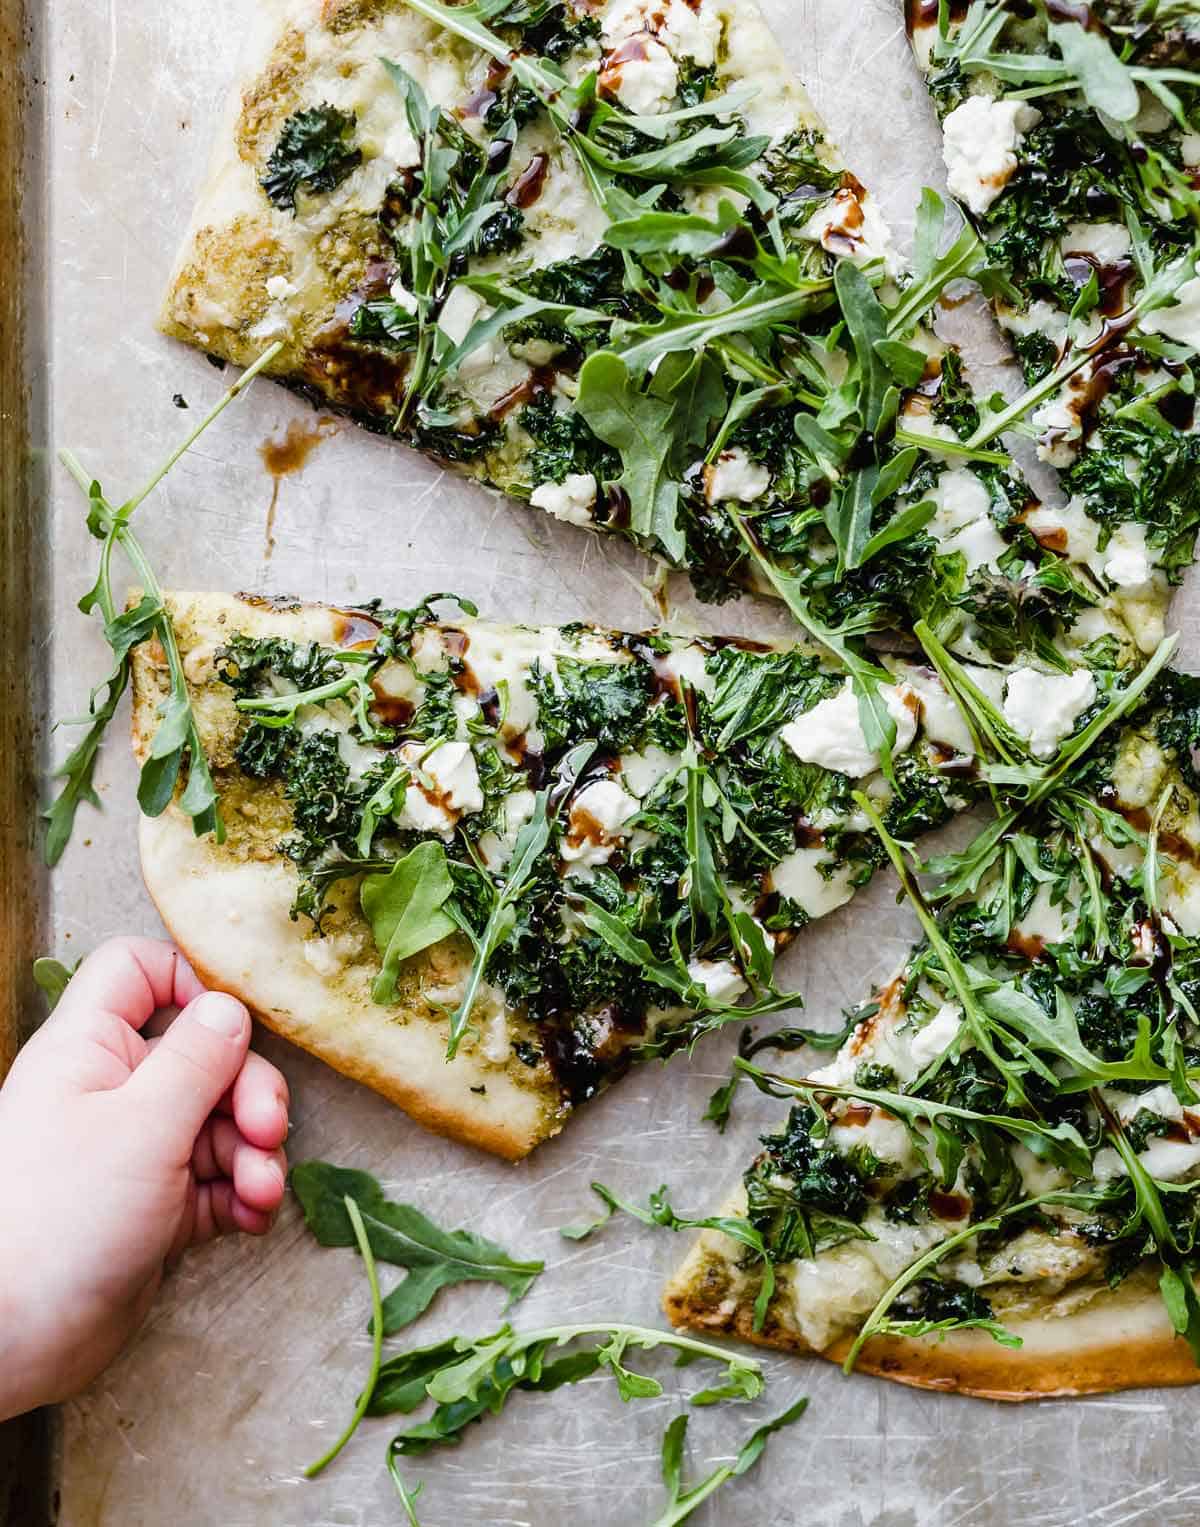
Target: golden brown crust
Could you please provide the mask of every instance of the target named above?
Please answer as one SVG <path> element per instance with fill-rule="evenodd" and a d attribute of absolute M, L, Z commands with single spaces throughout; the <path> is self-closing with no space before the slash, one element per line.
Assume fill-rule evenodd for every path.
<path fill-rule="evenodd" d="M 175 807 L 141 824 L 140 847 L 146 885 L 169 931 L 204 981 L 239 996 L 270 1029 L 390 1099 L 431 1130 L 515 1161 L 561 1128 L 563 1114 L 554 1084 L 514 1064 L 489 1061 L 481 1043 L 469 1038 L 451 1064 L 444 1059 L 447 1027 L 439 992 L 461 977 L 466 954 L 454 938 L 409 961 L 396 1003 L 385 1008 L 373 1002 L 369 988 L 378 963 L 365 924 L 345 906 L 334 909 L 335 937 L 317 940 L 289 915 L 296 888 L 296 870 L 273 850 L 280 833 L 271 811 L 278 803 L 273 787 L 256 787 L 248 798 L 227 801 L 229 835 L 225 845 L 194 837 L 190 821 Z M 340 612 L 317 606 L 279 607 L 221 596 L 170 596 L 169 600 L 186 672 L 208 671 L 212 647 L 235 630 L 334 641 L 350 622 Z M 144 758 L 154 731 L 163 682 L 160 653 L 150 643 L 134 651 L 133 737 L 135 755 Z M 215 769 L 228 762 L 233 735 L 227 699 L 199 681 L 192 699 Z M 347 952 L 340 964 L 329 952 L 340 947 Z"/>
<path fill-rule="evenodd" d="M 1172 1331 L 1152 1277 L 1142 1272 L 1116 1290 L 1098 1289 L 1087 1303 L 1059 1312 L 1053 1300 L 1046 1300 L 1043 1313 L 1005 1321 L 1006 1327 L 1023 1340 L 1020 1348 L 1005 1348 L 983 1332 L 958 1331 L 941 1338 L 877 1338 L 866 1344 L 856 1363 L 857 1370 L 910 1386 L 1009 1402 L 1110 1392 L 1132 1388 L 1178 1386 L 1200 1382 L 1200 1371 L 1186 1342 Z M 719 1237 L 706 1232 L 664 1290 L 663 1307 L 672 1324 L 712 1335 L 732 1336 L 761 1347 L 843 1362 L 854 1337 L 843 1337 L 823 1352 L 815 1352 L 775 1302 L 761 1330 L 754 1330 L 753 1300 L 755 1289 L 718 1247 Z"/>

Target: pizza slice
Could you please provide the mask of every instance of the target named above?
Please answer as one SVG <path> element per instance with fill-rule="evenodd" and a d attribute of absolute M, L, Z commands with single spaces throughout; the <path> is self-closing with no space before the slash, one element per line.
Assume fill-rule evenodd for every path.
<path fill-rule="evenodd" d="M 1200 36 L 1192 5 L 1136 5 L 1119 0 L 1082 7 L 1010 7 L 1001 0 L 976 0 L 967 7 L 909 2 L 908 29 L 942 125 L 949 185 L 987 244 L 993 309 L 1012 344 L 1037 407 L 1030 412 L 1042 459 L 1061 471 L 1066 504 L 1036 507 L 1024 520 L 1034 535 L 1103 578 L 1121 601 L 1165 603 L 1165 584 L 1178 582 L 1191 561 L 1200 513 L 1200 441 L 1194 405 L 1200 335 Z"/>
<path fill-rule="evenodd" d="M 268 369 L 291 386 L 562 520 L 626 537 L 668 566 L 688 569 L 701 596 L 716 600 L 748 588 L 784 598 L 810 634 L 842 650 L 877 630 L 909 636 L 919 619 L 999 663 L 1058 643 L 1080 624 L 1150 651 L 1161 636 L 1161 601 L 1135 599 L 1107 573 L 1108 559 L 1039 528 L 1037 499 L 996 441 L 955 352 L 933 337 L 925 317 L 947 283 L 975 268 L 980 244 L 970 232 L 942 243 L 942 206 L 927 200 L 913 269 L 901 268 L 874 200 L 838 157 L 751 0 L 612 0 L 602 8 L 561 1 L 524 5 L 288 0 L 264 7 L 162 314 L 164 331 L 241 364 L 278 345 Z"/>
<path fill-rule="evenodd" d="M 515 1159 L 558 1131 L 572 1110 L 638 1057 L 668 1054 L 733 1016 L 794 1004 L 778 984 L 776 957 L 805 925 L 847 902 L 882 860 L 853 792 L 861 788 L 905 838 L 937 826 L 978 796 L 975 742 L 935 672 L 894 658 L 874 673 L 866 704 L 846 672 L 805 647 L 615 632 L 584 625 L 531 629 L 435 615 L 428 600 L 413 610 L 341 609 L 248 597 L 176 594 L 166 599 L 180 658 L 173 666 L 153 642 L 134 649 L 134 749 L 144 763 L 176 670 L 186 675 L 189 705 L 221 800 L 222 830 L 196 837 L 184 785 L 166 811 L 141 823 L 144 878 L 165 922 L 202 977 L 242 997 L 269 1026 L 391 1098 L 431 1128 Z M 893 724 L 887 747 L 874 707 Z"/>
<path fill-rule="evenodd" d="M 1200 816 L 1194 746 L 1200 723 L 1198 680 L 1168 672 L 1113 741 L 1110 733 L 1047 803 L 972 846 L 957 862 L 957 897 L 936 921 L 925 913 L 927 938 L 870 1004 L 833 1062 L 795 1080 L 748 1068 L 770 1094 L 794 1099 L 784 1127 L 766 1136 L 728 1213 L 748 1219 L 750 1244 L 706 1231 L 667 1289 L 666 1308 L 682 1324 L 842 1361 L 904 1383 L 1007 1399 L 1192 1382 L 1200 1375 L 1200 1304 L 1194 1287 L 1200 1192 L 1200 1108 L 1195 981 L 1200 967 Z"/>

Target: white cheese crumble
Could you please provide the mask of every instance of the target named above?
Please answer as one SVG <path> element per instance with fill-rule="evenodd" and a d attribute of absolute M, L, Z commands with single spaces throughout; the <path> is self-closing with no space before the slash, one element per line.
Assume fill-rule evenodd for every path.
<path fill-rule="evenodd" d="M 614 98 L 633 115 L 655 115 L 665 110 L 674 100 L 678 83 L 678 70 L 675 60 L 664 45 L 648 33 L 641 33 L 606 58 L 599 76 L 599 86 L 603 93 Z"/>
<path fill-rule="evenodd" d="M 592 473 L 569 473 L 561 484 L 546 482 L 535 488 L 530 498 L 531 505 L 545 510 L 554 517 L 568 523 L 583 526 L 591 525 L 597 494 L 597 480 Z"/>
<path fill-rule="evenodd" d="M 712 1003 L 725 1005 L 733 1003 L 747 988 L 745 980 L 733 962 L 728 960 L 714 961 L 696 958 L 689 962 L 687 969 L 690 980 L 702 988 Z"/>
<path fill-rule="evenodd" d="M 536 800 L 535 793 L 527 788 L 513 792 L 504 798 L 499 809 L 498 831 L 482 834 L 478 844 L 480 853 L 488 867 L 494 869 L 502 867 L 511 855 L 520 831 L 532 817 Z"/>
<path fill-rule="evenodd" d="M 585 785 L 577 794 L 571 806 L 566 833 L 561 846 L 561 857 L 565 862 L 588 868 L 606 863 L 618 842 L 629 835 L 625 824 L 639 811 L 639 804 L 612 778 L 603 778 Z"/>
<path fill-rule="evenodd" d="M 972 756 L 974 747 L 970 732 L 957 705 L 945 689 L 935 674 L 925 674 L 912 669 L 906 676 L 907 685 L 920 697 L 920 719 L 926 737 L 932 742 L 940 744 L 962 755 Z"/>
<path fill-rule="evenodd" d="M 769 470 L 764 466 L 753 462 L 741 447 L 723 451 L 715 463 L 704 466 L 705 497 L 710 504 L 725 500 L 751 502 L 761 498 L 769 490 L 771 478 Z"/>
<path fill-rule="evenodd" d="M 652 744 L 641 753 L 625 754 L 621 756 L 621 776 L 623 781 L 640 800 L 644 800 L 660 781 L 680 767 L 679 758 Z"/>
<path fill-rule="evenodd" d="M 715 63 L 721 31 L 720 17 L 713 6 L 692 5 L 686 0 L 668 0 L 664 6 L 660 0 L 612 0 L 602 20 L 602 36 L 606 46 L 611 47 L 628 37 L 644 31 L 654 34 L 678 58 L 690 58 L 703 69 Z"/>
<path fill-rule="evenodd" d="M 1090 255 L 1103 267 L 1117 264 L 1129 256 L 1132 248 L 1131 236 L 1124 225 L 1110 222 L 1095 224 L 1077 222 L 1070 224 L 1060 240 L 1060 248 L 1064 254 L 1079 254 Z"/>
<path fill-rule="evenodd" d="M 1003 708 L 1005 717 L 1014 730 L 1027 741 L 1034 756 L 1041 759 L 1052 758 L 1063 740 L 1072 732 L 1079 717 L 1095 700 L 1096 688 L 1093 675 L 1086 669 L 1077 669 L 1069 674 L 1046 674 L 1028 667 L 1015 669 L 1008 677 Z"/>
<path fill-rule="evenodd" d="M 450 839 L 461 816 L 483 810 L 484 800 L 474 753 L 469 744 L 461 741 L 448 741 L 437 747 L 422 760 L 423 745 L 407 744 L 401 751 L 402 757 L 431 782 L 427 786 L 415 777 L 408 783 L 400 808 L 392 816 L 400 829 L 434 833 L 446 839 Z"/>
<path fill-rule="evenodd" d="M 437 326 L 456 346 L 462 343 L 478 318 L 487 316 L 487 304 L 475 293 L 462 285 L 456 285 L 445 302 L 437 321 Z M 490 340 L 475 347 L 463 360 L 458 368 L 461 375 L 468 375 L 491 369 L 496 359 L 494 343 Z"/>
<path fill-rule="evenodd" d="M 985 214 L 999 196 L 1017 168 L 1017 152 L 1025 133 L 1041 120 L 1041 112 L 1023 102 L 995 100 L 983 95 L 971 95 L 943 121 L 943 155 L 947 171 L 949 189 L 977 215 Z"/>
<path fill-rule="evenodd" d="M 866 192 L 851 186 L 844 186 L 809 218 L 800 231 L 800 236 L 818 244 L 829 253 L 863 263 L 878 259 L 890 265 L 894 259 L 890 229 L 874 200 Z"/>
<path fill-rule="evenodd" d="M 937 1011 L 925 1026 L 911 1036 L 910 1053 L 918 1074 L 943 1053 L 957 1037 L 962 1027 L 963 1015 L 961 1007 L 957 1003 L 947 1002 Z"/>
<path fill-rule="evenodd" d="M 302 947 L 305 961 L 317 974 L 326 979 L 339 975 L 345 968 L 361 951 L 361 940 L 356 934 L 345 933 L 334 935 L 317 935 L 304 941 Z"/>
<path fill-rule="evenodd" d="M 1146 541 L 1146 526 L 1142 524 L 1120 525 L 1111 538 L 1104 554 L 1104 574 L 1109 582 L 1123 588 L 1141 588 L 1151 580 L 1153 569 Z"/>
<path fill-rule="evenodd" d="M 389 294 L 393 302 L 403 310 L 411 315 L 415 315 L 418 310 L 418 302 L 416 296 L 406 288 L 398 277 L 391 285 L 389 289 Z"/>
<path fill-rule="evenodd" d="M 798 847 L 772 868 L 769 879 L 770 888 L 801 907 L 813 919 L 821 918 L 851 900 L 854 890 L 851 880 L 852 869 L 848 864 L 834 865 L 823 846 Z"/>
<path fill-rule="evenodd" d="M 879 757 L 868 745 L 862 728 L 858 697 L 850 681 L 846 680 L 836 694 L 825 699 L 781 730 L 781 739 L 801 760 L 860 779 L 879 769 Z M 905 752 L 914 740 L 917 730 L 916 708 L 920 699 L 907 685 L 880 687 L 887 710 L 897 725 L 893 753 Z"/>
<path fill-rule="evenodd" d="M 1195 349 L 1200 349 L 1200 276 L 1195 276 L 1183 283 L 1176 293 L 1176 305 L 1155 310 L 1141 320 L 1142 330 L 1155 333 Z"/>
<path fill-rule="evenodd" d="M 990 497 L 985 486 L 976 474 L 963 467 L 954 467 L 942 474 L 932 496 L 938 507 L 928 527 L 943 554 L 962 553 L 968 572 L 994 565 L 1007 549 L 1007 544 L 990 517 Z"/>

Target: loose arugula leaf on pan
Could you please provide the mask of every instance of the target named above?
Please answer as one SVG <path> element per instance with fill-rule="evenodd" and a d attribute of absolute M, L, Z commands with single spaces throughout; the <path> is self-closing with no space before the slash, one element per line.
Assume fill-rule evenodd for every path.
<path fill-rule="evenodd" d="M 623 1399 L 652 1398 L 663 1392 L 657 1380 L 629 1369 L 624 1360 L 627 1351 L 666 1349 L 684 1362 L 711 1361 L 720 1365 L 722 1382 L 714 1389 L 700 1390 L 691 1403 L 710 1404 L 715 1396 L 754 1400 L 765 1387 L 760 1363 L 682 1334 L 622 1323 L 600 1322 L 558 1325 L 520 1333 L 507 1326 L 476 1340 L 462 1338 L 392 1360 L 399 1370 L 411 1366 L 411 1357 L 424 1369 L 436 1350 L 440 1364 L 424 1382 L 425 1394 L 437 1403 L 432 1418 L 399 1434 L 392 1445 L 399 1455 L 416 1455 L 439 1445 L 458 1443 L 466 1426 L 488 1412 L 499 1413 L 514 1390 L 552 1390 L 607 1367 L 617 1382 Z M 405 1411 L 415 1408 L 413 1386 L 407 1379 L 393 1390 Z M 594 1337 L 589 1346 L 556 1360 L 548 1360 L 557 1349 Z M 380 1370 L 385 1381 L 391 1363 Z"/>
<path fill-rule="evenodd" d="M 392 1335 L 425 1311 L 441 1288 L 469 1281 L 491 1281 L 508 1291 L 510 1305 L 523 1297 L 544 1267 L 541 1261 L 516 1261 L 502 1248 L 469 1230 L 444 1230 L 413 1206 L 388 1200 L 376 1179 L 364 1172 L 316 1161 L 298 1164 L 290 1173 L 290 1184 L 303 1209 L 306 1224 L 323 1247 L 346 1247 L 357 1243 L 354 1223 L 345 1206 L 351 1198 L 361 1218 L 374 1258 L 408 1269 L 406 1279 L 388 1294 L 382 1305 L 384 1334 Z"/>
<path fill-rule="evenodd" d="M 66 781 L 56 798 L 43 814 L 49 824 L 43 853 L 50 867 L 58 862 L 70 838 L 80 804 L 100 805 L 93 781 L 103 737 L 131 680 L 131 650 L 146 640 L 158 638 L 168 669 L 169 692 L 159 709 L 158 723 L 139 782 L 138 801 L 146 815 L 159 815 L 169 803 L 185 764 L 189 775 L 179 805 L 191 817 L 197 836 L 212 832 L 220 842 L 224 832 L 216 794 L 191 708 L 182 663 L 160 586 L 147 557 L 129 524 L 135 511 L 193 444 L 278 353 L 282 346 L 276 342 L 247 369 L 134 496 L 115 509 L 69 451 L 59 457 L 89 500 L 88 529 L 101 543 L 98 575 L 78 606 L 86 614 L 99 611 L 116 666 L 91 695 L 88 715 L 75 724 L 87 724 L 87 734 L 53 775 Z M 120 613 L 113 585 L 113 556 L 118 549 L 127 558 L 141 587 L 140 602 Z"/>
<path fill-rule="evenodd" d="M 33 962 L 32 973 L 34 981 L 46 998 L 49 1011 L 53 1011 L 63 995 L 76 969 L 81 961 L 76 961 L 75 965 L 69 968 L 56 959 L 49 957 L 40 957 Z"/>
<path fill-rule="evenodd" d="M 713 1216 L 701 1218 L 689 1218 L 678 1215 L 669 1202 L 669 1190 L 665 1184 L 650 1195 L 648 1206 L 644 1209 L 620 1197 L 602 1183 L 593 1181 L 590 1186 L 605 1206 L 605 1212 L 593 1222 L 560 1227 L 560 1234 L 568 1239 L 579 1241 L 586 1239 L 607 1224 L 614 1212 L 623 1212 L 649 1225 L 676 1231 L 709 1229 L 721 1232 L 744 1247 L 762 1266 L 762 1281 L 755 1308 L 755 1329 L 761 1328 L 775 1288 L 774 1266 L 768 1249 L 760 1232 L 745 1219 L 732 1216 Z"/>
<path fill-rule="evenodd" d="M 801 1398 L 779 1416 L 756 1429 L 743 1445 L 733 1463 L 722 1465 L 695 1485 L 685 1488 L 682 1479 L 683 1452 L 688 1420 L 687 1413 L 680 1414 L 667 1426 L 662 1445 L 662 1470 L 669 1501 L 650 1527 L 671 1527 L 687 1518 L 728 1480 L 745 1474 L 760 1458 L 771 1435 L 799 1419 L 807 1407 L 807 1398 Z"/>
<path fill-rule="evenodd" d="M 384 1317 L 376 1265 L 362 1215 L 357 1203 L 353 1197 L 346 1195 L 343 1200 L 343 1208 L 351 1226 L 353 1238 L 363 1259 L 371 1292 L 372 1314 L 370 1329 L 372 1336 L 372 1355 L 367 1382 L 360 1395 L 350 1421 L 340 1436 L 322 1456 L 303 1471 L 306 1478 L 313 1478 L 335 1459 L 352 1437 L 366 1412 L 380 1372 L 384 1329 Z"/>

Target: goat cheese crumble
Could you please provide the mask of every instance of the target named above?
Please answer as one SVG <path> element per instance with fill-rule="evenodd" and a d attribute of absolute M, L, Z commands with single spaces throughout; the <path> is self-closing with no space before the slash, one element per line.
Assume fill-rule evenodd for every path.
<path fill-rule="evenodd" d="M 801 761 L 860 778 L 879 769 L 879 756 L 867 743 L 862 727 L 858 697 L 850 681 L 846 680 L 838 693 L 823 700 L 781 730 L 781 739 Z M 916 708 L 919 703 L 916 693 L 906 686 L 881 686 L 880 692 L 896 725 L 893 753 L 902 753 L 912 744 L 917 732 Z"/>
<path fill-rule="evenodd" d="M 1025 103 L 993 99 L 984 95 L 971 95 L 945 118 L 943 125 L 943 154 L 948 176 L 948 189 L 978 216 L 986 213 L 1007 185 L 1017 167 L 1017 151 L 1026 133 L 1041 120 L 1041 112 Z"/>
<path fill-rule="evenodd" d="M 597 482 L 592 473 L 569 473 L 561 484 L 546 482 L 535 488 L 530 498 L 531 506 L 543 509 L 564 522 L 584 526 L 590 526 L 597 493 Z"/>
<path fill-rule="evenodd" d="M 1087 669 L 1077 669 L 1069 674 L 1046 674 L 1029 667 L 1015 669 L 1008 677 L 1003 708 L 1005 717 L 1016 732 L 1027 741 L 1034 756 L 1041 759 L 1052 758 L 1063 740 L 1072 732 L 1079 717 L 1096 699 L 1096 687 L 1093 675 Z"/>

